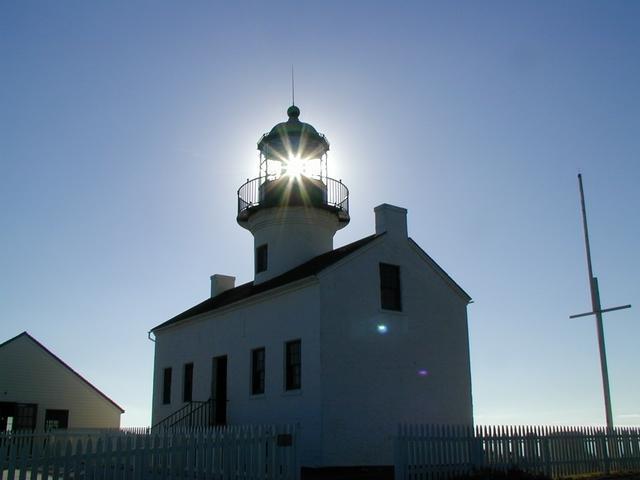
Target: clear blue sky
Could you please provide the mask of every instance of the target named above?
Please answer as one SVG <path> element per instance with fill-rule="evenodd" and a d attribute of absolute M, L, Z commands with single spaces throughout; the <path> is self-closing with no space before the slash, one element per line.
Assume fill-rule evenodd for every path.
<path fill-rule="evenodd" d="M 605 307 L 633 303 L 634 309 L 608 314 L 605 328 L 616 423 L 640 426 L 640 252 L 640 166 L 640 3 L 636 2 L 256 2 L 68 1 L 13 1 L 0 3 L 0 340 L 8 339 L 26 329 L 125 408 L 124 425 L 146 425 L 150 419 L 153 344 L 147 340 L 147 330 L 207 297 L 211 273 L 232 274 L 241 282 L 252 279 L 252 237 L 235 223 L 237 186 L 257 174 L 256 140 L 283 118 L 290 100 L 289 73 L 292 62 L 296 69 L 296 97 L 302 116 L 330 139 L 329 175 L 343 179 L 351 190 L 351 225 L 336 235 L 336 247 L 373 233 L 373 207 L 384 202 L 408 207 L 410 233 L 476 300 L 469 308 L 474 404 L 477 423 L 602 424 L 604 418 L 594 319 L 568 320 L 569 314 L 587 311 L 590 305 L 575 174 L 584 173 L 595 269 Z"/>

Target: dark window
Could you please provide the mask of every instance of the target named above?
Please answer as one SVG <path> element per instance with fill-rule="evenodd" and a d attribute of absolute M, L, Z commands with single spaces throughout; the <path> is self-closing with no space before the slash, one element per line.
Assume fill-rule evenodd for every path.
<path fill-rule="evenodd" d="M 60 429 L 68 429 L 68 423 L 69 411 L 67 410 L 47 409 L 45 412 L 45 431 Z"/>
<path fill-rule="evenodd" d="M 379 267 L 380 273 L 380 283 L 381 305 L 383 309 L 399 311 L 402 311 L 401 298 L 400 273 L 400 266 L 380 263 Z"/>
<path fill-rule="evenodd" d="M 301 340 L 296 340 L 294 341 L 285 342 L 285 390 L 296 390 L 301 388 Z"/>
<path fill-rule="evenodd" d="M 263 394 L 265 390 L 265 348 L 259 348 L 251 351 L 251 391 L 252 395 Z"/>
<path fill-rule="evenodd" d="M 36 426 L 37 410 L 37 404 L 17 404 L 17 414 L 14 423 L 13 430 L 35 430 Z"/>
<path fill-rule="evenodd" d="M 10 402 L 0 402 L 0 433 L 6 431 L 15 431 L 34 430 L 36 426 L 37 410 L 37 404 L 25 404 Z"/>
<path fill-rule="evenodd" d="M 171 404 L 171 392 L 172 368 L 165 368 L 163 378 L 163 404 Z"/>
<path fill-rule="evenodd" d="M 193 367 L 194 367 L 193 363 L 188 363 L 184 365 L 183 391 L 183 401 L 188 402 L 192 401 L 193 379 Z"/>
<path fill-rule="evenodd" d="M 255 265 L 255 273 L 259 273 L 267 270 L 268 264 L 268 245 L 264 244 L 256 248 Z"/>

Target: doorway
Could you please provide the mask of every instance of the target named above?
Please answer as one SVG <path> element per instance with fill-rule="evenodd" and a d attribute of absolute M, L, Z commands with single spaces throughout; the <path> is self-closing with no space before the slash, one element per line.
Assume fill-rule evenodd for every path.
<path fill-rule="evenodd" d="M 212 362 L 212 389 L 211 396 L 213 400 L 213 425 L 226 425 L 227 421 L 227 355 L 222 356 L 213 357 Z"/>

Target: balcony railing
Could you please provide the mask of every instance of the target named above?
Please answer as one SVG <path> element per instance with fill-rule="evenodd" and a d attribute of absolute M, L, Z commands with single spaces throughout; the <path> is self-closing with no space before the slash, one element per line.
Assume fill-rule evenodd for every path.
<path fill-rule="evenodd" d="M 314 203 L 314 206 L 318 206 L 336 210 L 341 221 L 349 221 L 349 191 L 345 184 L 340 181 L 330 178 L 325 178 L 320 184 L 322 187 L 323 195 L 319 205 Z M 238 189 L 238 220 L 246 220 L 252 210 L 265 204 L 265 194 L 268 184 L 278 180 L 271 180 L 265 181 L 264 177 L 259 177 L 248 181 Z M 317 179 L 312 181 L 319 182 Z"/>

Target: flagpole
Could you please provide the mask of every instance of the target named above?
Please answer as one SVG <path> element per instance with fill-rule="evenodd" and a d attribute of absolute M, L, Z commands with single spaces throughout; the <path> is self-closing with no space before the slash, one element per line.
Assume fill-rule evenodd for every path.
<path fill-rule="evenodd" d="M 613 420 L 610 391 L 607 361 L 604 337 L 604 332 L 599 290 L 597 278 L 593 274 L 586 211 L 582 178 L 581 174 L 578 174 L 583 224 L 589 278 L 589 282 L 592 304 L 592 308 L 596 318 L 597 335 L 598 341 L 605 406 L 606 422 L 608 430 L 613 428 Z"/>

